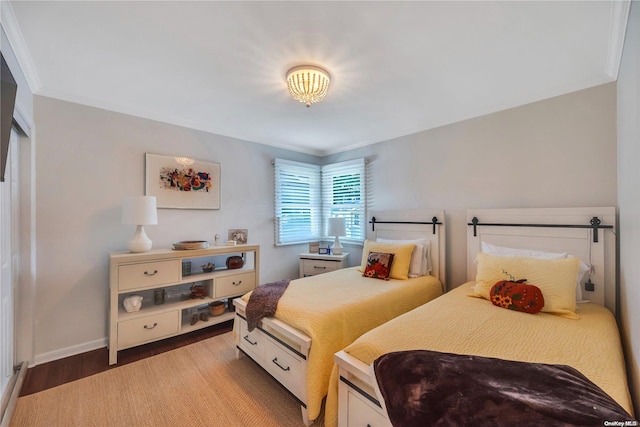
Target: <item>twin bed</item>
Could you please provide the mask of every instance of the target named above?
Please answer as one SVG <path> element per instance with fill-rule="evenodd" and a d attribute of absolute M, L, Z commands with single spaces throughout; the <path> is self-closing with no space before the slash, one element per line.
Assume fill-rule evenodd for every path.
<path fill-rule="evenodd" d="M 620 417 L 609 421 L 628 421 L 633 411 L 627 383 L 623 353 L 615 319 L 616 301 L 615 287 L 616 249 L 614 208 L 573 208 L 565 209 L 468 210 L 467 257 L 467 282 L 441 296 L 444 277 L 444 225 L 406 224 L 416 222 L 415 214 L 379 213 L 376 218 L 399 217 L 403 224 L 374 224 L 369 240 L 428 238 L 431 245 L 432 275 L 415 279 L 382 281 L 362 277 L 362 272 L 355 268 L 293 281 L 281 299 L 275 316 L 264 318 L 257 329 L 249 332 L 246 325 L 246 299 L 237 301 L 236 330 L 237 348 L 251 357 L 293 393 L 301 403 L 304 423 L 308 425 L 320 412 L 322 400 L 326 393 L 325 426 L 391 426 L 390 414 L 398 425 L 421 425 L 396 416 L 423 415 L 445 400 L 443 395 L 428 392 L 433 382 L 432 371 L 418 378 L 418 384 L 405 384 L 408 398 L 393 403 L 379 369 L 392 357 L 401 356 L 437 357 L 443 364 L 456 365 L 450 358 L 472 359 L 471 370 L 481 362 L 523 362 L 527 367 L 566 365 L 578 371 L 601 392 L 603 406 Z M 546 301 L 542 312 L 531 314 L 505 309 L 492 304 L 485 283 L 493 284 L 499 276 L 512 275 L 511 279 L 521 279 L 523 274 L 541 289 Z M 442 425 L 470 422 L 482 424 L 480 417 L 505 416 L 492 403 L 480 402 L 481 411 L 468 408 L 469 414 L 457 409 L 436 414 Z M 523 424 L 531 414 L 525 413 L 510 423 Z M 552 371 L 551 377 L 560 381 L 565 372 Z M 559 405 L 557 399 L 551 404 L 542 404 L 542 411 Z M 438 212 L 433 223 L 444 222 L 444 213 Z M 415 381 L 416 373 L 408 366 L 407 376 Z M 529 389 L 524 388 L 524 398 L 530 403 Z M 585 401 L 567 403 L 568 410 Z M 523 263 L 522 256 L 540 260 Z M 392 366 L 390 377 L 399 377 Z M 508 370 L 500 364 L 497 373 Z M 580 385 L 577 396 L 585 389 Z"/>
<path fill-rule="evenodd" d="M 250 295 L 234 300 L 236 315 L 234 325 L 238 355 L 242 352 L 253 359 L 293 394 L 300 401 L 303 421 L 307 426 L 320 415 L 323 400 L 327 393 L 334 353 L 344 348 L 364 333 L 443 294 L 445 279 L 445 235 L 444 214 L 442 210 L 399 211 L 382 211 L 373 213 L 376 222 L 368 229 L 367 238 L 372 242 L 368 247 L 382 252 L 394 244 L 409 249 L 398 255 L 392 265 L 390 281 L 364 277 L 361 267 L 353 267 L 291 281 L 278 303 L 275 315 L 263 318 L 256 329 L 249 330 L 247 319 L 247 305 Z M 406 269 L 395 274 L 393 268 L 405 264 Z M 429 264 L 415 265 L 419 260 Z"/>
<path fill-rule="evenodd" d="M 576 401 L 567 403 L 561 416 L 568 417 L 567 412 L 581 404 L 592 410 L 613 407 L 618 410 L 616 418 L 604 418 L 612 421 L 630 421 L 633 411 L 627 383 L 624 359 L 616 322 L 612 312 L 615 306 L 615 231 L 592 226 L 615 226 L 615 210 L 611 208 L 583 209 L 495 210 L 469 210 L 468 215 L 468 282 L 437 299 L 373 329 L 336 354 L 325 411 L 325 425 L 353 426 L 357 425 L 390 426 L 390 413 L 395 417 L 396 425 L 412 425 L 410 416 L 422 417 L 425 403 L 434 418 L 424 425 L 468 424 L 491 425 L 531 425 L 531 412 L 523 412 L 518 419 L 507 419 L 501 401 L 504 396 L 524 398 L 527 409 L 537 406 L 547 417 L 548 425 L 562 425 L 548 409 L 561 408 L 563 401 L 553 395 L 555 387 L 549 387 L 540 395 L 526 389 L 515 392 L 509 383 L 501 385 L 500 397 L 478 402 L 471 400 L 453 410 L 435 413 L 437 404 L 446 399 L 446 394 L 430 395 L 425 391 L 435 387 L 440 368 L 428 371 L 429 379 L 414 376 L 411 381 L 424 382 L 413 386 L 404 402 L 391 402 L 376 368 L 371 365 L 380 357 L 378 364 L 390 355 L 415 355 L 426 350 L 430 358 L 435 353 L 449 364 L 449 357 L 476 359 L 525 362 L 522 366 L 539 368 L 548 365 L 566 365 L 578 371 L 588 379 L 575 393 L 583 393 L 589 380 L 614 400 L 596 405 L 575 395 Z M 540 269 L 529 271 L 549 301 L 547 305 L 555 311 L 530 314 L 498 307 L 478 294 L 476 279 L 487 275 L 488 269 L 500 267 L 508 273 L 520 274 L 518 263 L 509 257 L 523 254 L 476 255 L 484 248 L 522 249 L 531 256 L 555 258 L 532 262 Z M 552 289 L 560 283 L 555 268 L 538 275 L 538 270 L 561 263 L 575 265 L 574 288 L 565 279 L 562 290 Z M 591 266 L 577 284 L 579 268 L 571 255 Z M 469 388 L 473 388 L 476 375 L 458 365 L 462 376 L 472 380 Z M 473 390 L 454 390 L 459 400 Z M 554 383 L 561 392 L 560 376 L 556 371 Z M 580 303 L 568 301 L 569 297 L 592 301 Z M 602 425 L 596 414 L 592 425 Z M 556 300 L 564 296 L 565 307 Z M 523 377 L 527 371 L 523 370 L 515 378 Z M 580 416 L 588 416 L 586 409 Z"/>

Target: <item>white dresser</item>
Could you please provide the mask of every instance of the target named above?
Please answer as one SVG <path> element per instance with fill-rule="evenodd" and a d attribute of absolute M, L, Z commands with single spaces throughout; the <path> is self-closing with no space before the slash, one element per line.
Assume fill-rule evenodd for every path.
<path fill-rule="evenodd" d="M 117 364 L 117 351 L 221 323 L 233 319 L 234 313 L 229 310 L 229 300 L 254 289 L 259 282 L 259 245 L 240 245 L 235 246 L 217 246 L 205 249 L 191 250 L 154 250 L 144 253 L 116 252 L 110 254 L 110 301 L 109 324 L 109 364 Z M 142 305 L 139 311 L 127 312 L 123 304 L 124 299 L 133 296 L 142 296 Z M 208 305 L 215 301 L 224 301 L 227 305 L 224 312 L 216 316 L 208 316 Z M 240 268 L 227 270 L 225 261 L 228 256 L 241 256 L 245 264 Z M 202 289 L 201 297 L 191 299 L 191 289 L 194 285 Z M 202 266 L 209 263 L 215 264 L 215 270 L 208 272 L 203 271 Z M 156 289 L 162 294 L 162 298 L 153 300 Z"/>

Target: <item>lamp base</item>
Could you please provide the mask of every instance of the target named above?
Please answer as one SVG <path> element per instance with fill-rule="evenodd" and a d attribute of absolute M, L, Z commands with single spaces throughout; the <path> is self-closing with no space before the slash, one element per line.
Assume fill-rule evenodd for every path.
<path fill-rule="evenodd" d="M 342 253 L 343 247 L 340 242 L 338 236 L 336 236 L 335 239 L 334 243 L 331 248 L 331 254 L 337 255 L 341 255 Z"/>
<path fill-rule="evenodd" d="M 132 238 L 128 243 L 128 247 L 129 251 L 133 253 L 148 252 L 152 247 L 152 242 L 146 234 L 142 225 L 138 225 L 134 234 Z"/>

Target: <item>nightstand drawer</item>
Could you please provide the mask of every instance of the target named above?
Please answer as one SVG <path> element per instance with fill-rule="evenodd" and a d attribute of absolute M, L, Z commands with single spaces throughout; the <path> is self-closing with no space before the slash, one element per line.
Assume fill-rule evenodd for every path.
<path fill-rule="evenodd" d="M 302 259 L 302 270 L 304 275 L 314 275 L 336 270 L 340 268 L 341 264 L 340 262 L 332 261 L 320 260 L 316 260 Z"/>
<path fill-rule="evenodd" d="M 254 272 L 248 272 L 246 273 L 238 274 L 231 276 L 223 277 L 215 279 L 215 298 L 219 298 L 243 294 L 254 289 L 256 285 L 255 274 Z"/>
<path fill-rule="evenodd" d="M 176 282 L 180 279 L 181 267 L 181 260 L 170 260 L 163 261 L 124 265 L 118 267 L 118 282 L 120 291 L 132 289 L 142 288 Z"/>
<path fill-rule="evenodd" d="M 180 318 L 180 310 L 175 310 L 169 312 L 138 318 L 121 322 L 118 325 L 118 348 L 120 349 L 129 347 L 176 334 L 179 330 Z"/>

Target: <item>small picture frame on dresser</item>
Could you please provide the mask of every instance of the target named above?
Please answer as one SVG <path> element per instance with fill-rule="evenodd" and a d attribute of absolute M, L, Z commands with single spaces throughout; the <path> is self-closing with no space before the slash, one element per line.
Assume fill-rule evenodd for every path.
<path fill-rule="evenodd" d="M 329 248 L 325 248 L 321 247 L 318 249 L 318 253 L 321 254 L 327 255 L 330 254 L 330 250 Z"/>
<path fill-rule="evenodd" d="M 235 244 L 247 244 L 248 236 L 248 230 L 246 229 L 229 229 L 228 232 L 228 241 L 233 241 L 237 243 Z"/>

